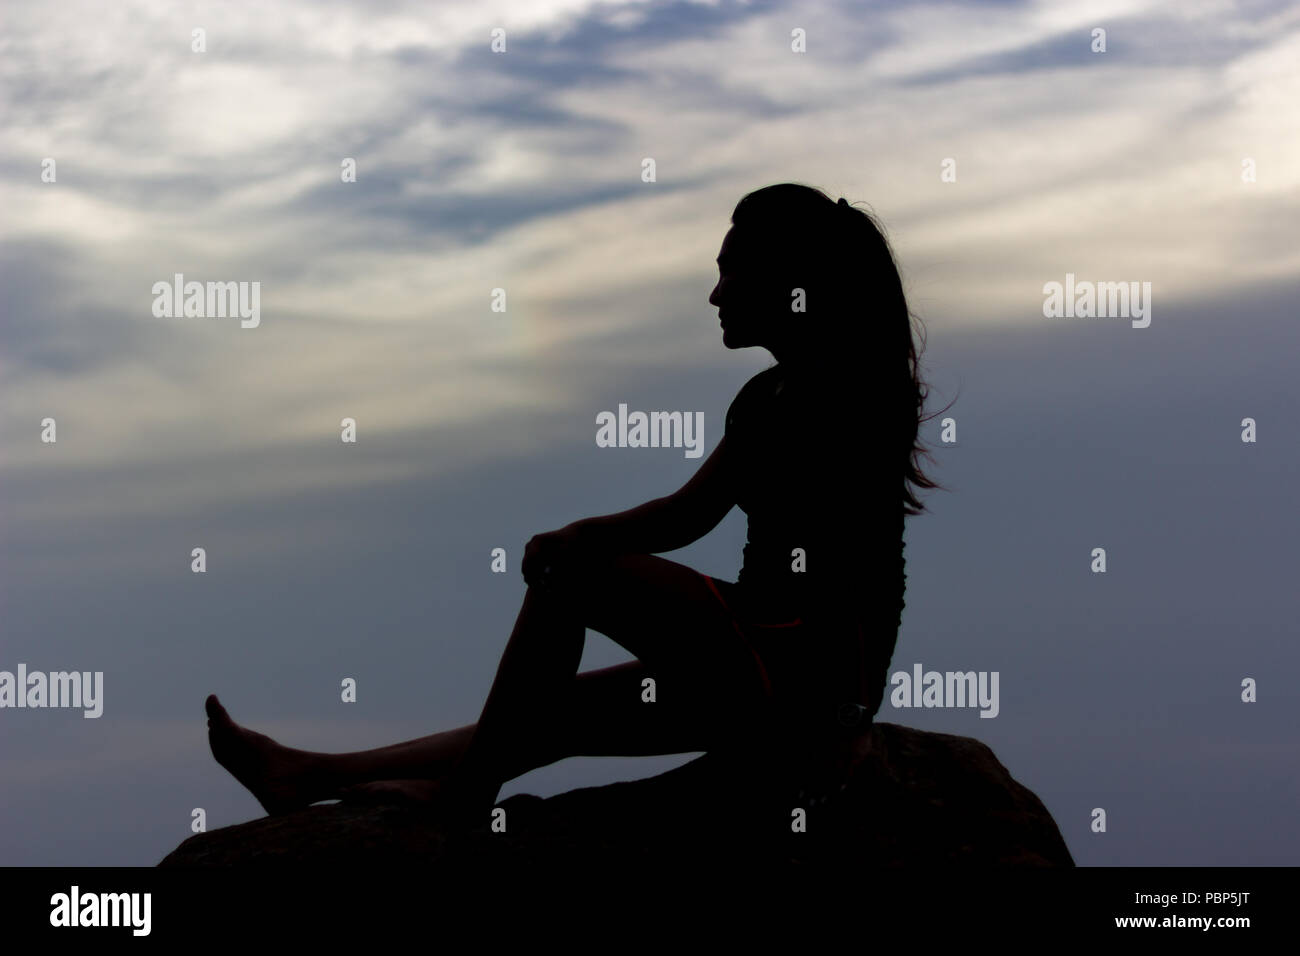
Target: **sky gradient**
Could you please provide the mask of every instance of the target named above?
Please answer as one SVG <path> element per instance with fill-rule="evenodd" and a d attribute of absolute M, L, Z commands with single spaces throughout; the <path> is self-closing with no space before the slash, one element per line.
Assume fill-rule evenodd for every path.
<path fill-rule="evenodd" d="M 1300 263 L 1300 9 L 1289 3 L 688 3 L 486 2 L 58 3 L 0 12 L 0 669 L 104 671 L 104 713 L 0 709 L 0 865 L 152 865 L 189 835 L 191 809 L 204 807 L 209 830 L 263 814 L 208 752 L 202 699 L 216 691 L 235 719 L 294 747 L 333 751 L 379 746 L 475 721 L 525 590 L 517 562 L 530 535 L 671 493 L 699 466 L 679 449 L 596 448 L 596 414 L 616 408 L 703 411 L 706 456 L 737 389 L 772 360 L 763 350 L 726 351 L 708 298 L 732 207 L 748 190 L 798 180 L 873 209 L 886 229 L 923 328 L 931 411 L 951 402 L 958 441 L 942 444 L 937 419 L 922 428 L 942 490 L 907 524 L 907 604 L 892 669 L 999 671 L 1000 713 L 882 708 L 877 719 L 980 738 L 1049 807 L 1079 865 L 1296 865 L 1300 859 L 1295 558 L 1298 386 Z M 261 320 L 154 317 L 151 286 L 173 277 L 261 282 Z M 1043 285 L 1078 279 L 1152 283 L 1152 320 L 1044 317 Z M 543 793 L 652 774 L 691 758 L 573 758 L 514 780 L 502 791 Z M 736 509 L 712 534 L 670 558 L 734 580 L 746 530 Z M 584 669 L 629 659 L 621 647 L 589 631 Z M 489 572 L 494 547 L 508 550 L 509 574 Z M 342 677 L 357 678 L 358 702 L 339 702 Z M 341 418 L 358 421 L 357 444 L 339 442 Z M 190 550 L 207 548 L 208 572 L 190 573 Z M 1094 547 L 1107 549 L 1107 573 L 1089 571 Z M 843 440 L 871 448 L 870 421 Z M 1107 809 L 1107 833 L 1089 830 L 1094 807 Z M 41 442 L 43 418 L 57 420 L 57 443 Z M 1245 417 L 1258 422 L 1258 442 L 1240 441 Z M 1258 681 L 1258 702 L 1240 701 L 1246 677 Z M 494 288 L 507 289 L 507 312 L 491 310 Z M 806 30 L 807 52 L 791 52 L 793 29 Z"/>

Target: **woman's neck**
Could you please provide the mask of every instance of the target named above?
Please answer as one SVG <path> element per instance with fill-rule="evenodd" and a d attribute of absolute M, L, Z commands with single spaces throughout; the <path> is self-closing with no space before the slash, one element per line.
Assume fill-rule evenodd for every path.
<path fill-rule="evenodd" d="M 814 379 L 820 374 L 819 365 L 805 357 L 786 355 L 782 358 L 778 358 L 777 366 L 782 372 L 783 376 L 787 378 Z"/>

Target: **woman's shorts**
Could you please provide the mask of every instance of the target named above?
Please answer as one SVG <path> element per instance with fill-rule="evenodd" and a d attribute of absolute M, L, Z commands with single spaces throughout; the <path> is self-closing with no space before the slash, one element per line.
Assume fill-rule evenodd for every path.
<path fill-rule="evenodd" d="M 836 657 L 825 657 L 831 644 L 815 635 L 813 624 L 801 618 L 763 610 L 736 583 L 701 574 L 706 583 L 731 619 L 733 628 L 756 665 L 764 696 L 771 702 L 780 697 L 785 704 L 811 708 L 810 712 L 831 714 L 838 703 L 858 700 L 859 693 L 870 688 L 860 681 L 870 682 L 875 675 L 866 673 L 863 626 L 857 626 L 857 675 L 850 675 L 845 668 L 850 664 Z M 879 695 L 863 702 L 874 714 L 879 705 Z"/>
<path fill-rule="evenodd" d="M 771 699 L 774 695 L 769 665 L 765 657 L 771 654 L 771 635 L 782 635 L 792 643 L 798 643 L 800 630 L 805 626 L 804 621 L 798 617 L 784 619 L 766 618 L 750 609 L 744 600 L 737 583 L 700 574 L 732 620 L 733 627 L 745 647 L 755 660 L 765 696 Z"/>

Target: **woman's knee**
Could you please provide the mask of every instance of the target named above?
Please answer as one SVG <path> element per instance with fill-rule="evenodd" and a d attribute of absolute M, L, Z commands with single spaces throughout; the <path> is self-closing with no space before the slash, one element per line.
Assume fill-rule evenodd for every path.
<path fill-rule="evenodd" d="M 602 600 L 613 594 L 621 582 L 626 582 L 630 577 L 644 572 L 644 555 L 587 553 L 575 553 L 554 564 L 536 588 L 540 599 L 579 616 L 600 606 Z"/>

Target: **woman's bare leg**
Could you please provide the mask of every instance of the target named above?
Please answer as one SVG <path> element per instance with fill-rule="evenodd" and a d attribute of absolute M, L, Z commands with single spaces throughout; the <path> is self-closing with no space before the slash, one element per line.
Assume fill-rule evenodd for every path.
<path fill-rule="evenodd" d="M 320 753 L 286 747 L 268 737 L 235 723 L 213 694 L 206 701 L 210 745 L 215 759 L 255 796 L 270 815 L 287 812 L 336 796 L 340 788 L 398 774 L 407 777 L 440 776 L 448 771 L 467 744 L 474 729 L 472 725 L 373 750 L 339 754 Z"/>
<path fill-rule="evenodd" d="M 730 629 L 730 623 L 696 572 L 663 558 L 629 555 L 583 577 L 582 584 L 548 595 L 530 587 L 479 723 L 376 749 L 344 754 L 315 753 L 286 747 L 234 723 L 213 695 L 207 702 L 210 741 L 215 758 L 257 797 L 269 814 L 284 812 L 336 796 L 341 789 L 373 781 L 438 780 L 456 768 L 463 789 L 490 803 L 503 781 L 569 756 L 666 754 L 707 750 L 735 727 L 719 715 L 735 712 L 737 697 L 753 700 L 753 662 Z M 576 675 L 584 638 L 583 618 L 644 659 L 659 662 L 657 671 L 639 661 Z M 642 700 L 645 678 L 656 679 L 656 702 Z"/>
<path fill-rule="evenodd" d="M 209 705 L 209 737 L 219 762 L 257 797 L 269 814 L 283 813 L 338 796 L 341 789 L 379 780 L 439 779 L 447 774 L 464 752 L 476 728 L 476 723 L 377 749 L 348 753 L 320 753 L 285 747 L 270 738 L 233 723 L 213 696 Z M 654 676 L 639 661 L 625 663 L 576 675 L 560 723 L 544 748 L 523 753 L 513 777 L 571 756 L 647 756 L 708 750 L 709 741 L 700 736 L 701 721 L 686 702 L 667 700 L 662 692 L 653 708 L 639 699 L 645 678 Z"/>
<path fill-rule="evenodd" d="M 584 627 L 596 629 L 632 652 L 657 675 L 656 691 L 670 694 L 679 715 L 672 730 L 674 746 L 691 740 L 699 751 L 740 735 L 764 707 L 754 660 L 699 572 L 658 556 L 628 554 L 603 560 L 585 561 L 563 569 L 554 586 L 544 591 L 530 587 L 482 714 L 467 748 L 440 786 L 457 808 L 470 815 L 490 809 L 501 786 L 538 754 L 547 754 L 558 740 L 569 743 L 586 725 L 603 721 L 609 711 L 628 714 L 628 707 L 654 720 L 656 703 L 642 701 L 641 687 L 626 687 L 624 699 L 581 714 L 570 711 L 565 693 L 582 655 Z"/>

